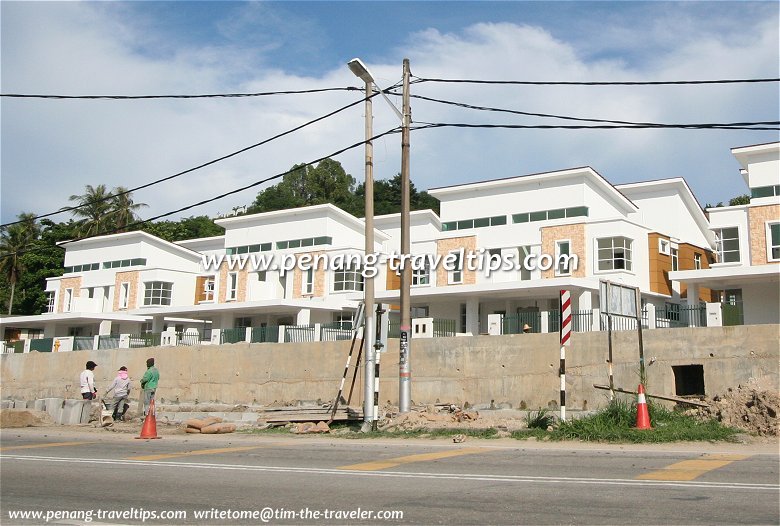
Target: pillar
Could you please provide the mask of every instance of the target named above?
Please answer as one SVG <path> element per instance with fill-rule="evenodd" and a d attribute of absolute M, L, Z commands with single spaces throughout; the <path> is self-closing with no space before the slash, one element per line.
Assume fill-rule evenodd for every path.
<path fill-rule="evenodd" d="M 479 334 L 479 298 L 467 300 L 466 307 L 466 331 L 475 336 Z"/>

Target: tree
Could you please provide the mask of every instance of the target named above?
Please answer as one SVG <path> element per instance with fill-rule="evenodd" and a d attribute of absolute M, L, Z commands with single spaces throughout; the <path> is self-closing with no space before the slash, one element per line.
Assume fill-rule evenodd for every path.
<path fill-rule="evenodd" d="M 353 192 L 355 180 L 352 176 L 346 173 L 339 162 L 331 159 L 325 159 L 315 167 L 308 165 L 295 165 L 283 178 L 281 182 L 259 192 L 254 202 L 246 212 L 251 213 L 265 212 L 327 203 L 331 203 L 343 209 L 347 210 L 352 207 L 355 197 Z"/>
<path fill-rule="evenodd" d="M 750 200 L 751 198 L 749 194 L 744 194 L 733 198 L 729 200 L 729 206 L 733 206 L 750 204 Z"/>
<path fill-rule="evenodd" d="M 381 215 L 401 212 L 401 203 L 402 185 L 401 174 L 397 173 L 392 179 L 374 181 L 374 215 Z M 410 181 L 410 210 L 417 210 L 431 209 L 438 214 L 440 206 L 438 200 L 425 191 L 418 192 L 412 181 Z M 350 212 L 359 217 L 363 217 L 365 213 L 364 204 L 364 184 L 360 183 L 356 189 L 355 210 Z"/>
<path fill-rule="evenodd" d="M 12 314 L 16 285 L 25 268 L 22 256 L 28 250 L 32 248 L 40 233 L 33 214 L 23 213 L 18 216 L 20 222 L 3 228 L 0 234 L 0 270 L 7 281 L 10 290 L 8 302 L 8 314 Z"/>
<path fill-rule="evenodd" d="M 104 227 L 109 218 L 109 215 L 112 210 L 112 193 L 108 191 L 104 184 L 101 184 L 96 187 L 89 185 L 85 185 L 85 193 L 82 195 L 70 195 L 69 201 L 76 203 L 77 208 L 70 211 L 74 216 L 82 220 L 81 227 L 78 234 L 87 236 L 96 235 L 104 231 Z"/>
<path fill-rule="evenodd" d="M 184 218 L 178 221 L 159 221 L 142 225 L 140 229 L 148 233 L 171 242 L 182 240 L 218 236 L 224 234 L 224 229 L 216 224 L 207 216 L 193 216 L 188 218 Z"/>
<path fill-rule="evenodd" d="M 126 187 L 118 186 L 113 191 L 114 196 L 111 200 L 110 205 L 110 215 L 113 222 L 114 229 L 118 232 L 124 232 L 129 224 L 139 221 L 141 219 L 136 212 L 142 208 L 149 206 L 144 203 L 135 203 L 132 197 L 132 193 L 127 191 Z"/>

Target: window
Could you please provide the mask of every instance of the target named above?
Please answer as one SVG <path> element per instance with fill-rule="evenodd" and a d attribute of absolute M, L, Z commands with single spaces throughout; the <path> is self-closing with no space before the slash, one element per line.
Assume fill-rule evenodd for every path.
<path fill-rule="evenodd" d="M 363 278 L 357 266 L 351 264 L 342 270 L 339 270 L 334 273 L 334 278 L 333 291 L 363 291 Z"/>
<path fill-rule="evenodd" d="M 449 267 L 453 270 L 448 270 L 448 284 L 459 284 L 463 282 L 463 274 L 462 263 L 459 252 L 451 252 L 450 256 L 454 255 L 456 257 L 452 258 L 454 262 L 451 267 Z"/>
<path fill-rule="evenodd" d="M 257 278 L 259 282 L 266 282 L 267 276 L 267 275 L 266 271 L 258 271 L 257 274 Z"/>
<path fill-rule="evenodd" d="M 319 236 L 310 238 L 290 240 L 280 241 L 276 242 L 276 248 L 281 250 L 283 249 L 322 245 L 332 245 L 332 237 L 326 236 Z"/>
<path fill-rule="evenodd" d="M 671 271 L 675 271 L 679 270 L 679 258 L 678 249 L 676 248 L 672 248 L 670 249 L 671 253 Z"/>
<path fill-rule="evenodd" d="M 353 330 L 353 312 L 341 312 L 339 313 L 334 313 L 333 322 L 334 328 L 345 330 Z"/>
<path fill-rule="evenodd" d="M 237 317 L 234 321 L 234 328 L 244 328 L 251 327 L 252 325 L 252 321 L 251 317 Z"/>
<path fill-rule="evenodd" d="M 702 269 L 702 255 L 698 253 L 694 253 L 694 270 L 698 270 Z"/>
<path fill-rule="evenodd" d="M 226 254 L 231 255 L 253 253 L 267 251 L 271 250 L 272 243 L 262 243 L 264 244 L 246 245 L 247 246 L 227 247 L 226 250 Z"/>
<path fill-rule="evenodd" d="M 776 261 L 780 260 L 780 223 L 767 223 L 767 255 L 769 261 Z"/>
<path fill-rule="evenodd" d="M 570 254 L 570 241 L 566 240 L 561 241 L 556 241 L 555 258 L 555 276 L 566 276 L 571 274 L 570 261 L 568 257 Z"/>
<path fill-rule="evenodd" d="M 83 272 L 87 271 L 98 270 L 100 266 L 99 263 L 88 263 L 86 264 L 76 265 L 74 266 L 64 267 L 64 272 L 66 273 Z"/>
<path fill-rule="evenodd" d="M 541 221 L 556 219 L 589 216 L 589 211 L 588 207 L 582 206 L 578 207 L 565 208 L 513 214 L 512 217 L 514 223 L 521 223 Z"/>
<path fill-rule="evenodd" d="M 413 319 L 421 318 L 425 318 L 429 317 L 429 306 L 412 306 L 410 309 L 410 317 Z"/>
<path fill-rule="evenodd" d="M 466 331 L 467 323 L 467 304 L 463 303 L 460 306 L 460 332 L 463 333 L 468 332 Z"/>
<path fill-rule="evenodd" d="M 658 250 L 660 254 L 669 255 L 670 255 L 671 246 L 669 241 L 665 239 L 659 238 L 658 241 Z"/>
<path fill-rule="evenodd" d="M 70 312 L 72 307 L 73 299 L 73 288 L 69 288 L 65 290 L 64 308 L 64 312 Z"/>
<path fill-rule="evenodd" d="M 204 282 L 204 295 L 206 301 L 214 301 L 215 283 L 215 277 L 208 277 Z"/>
<path fill-rule="evenodd" d="M 119 307 L 121 309 L 127 309 L 129 300 L 129 283 L 125 282 L 120 284 L 120 288 Z"/>
<path fill-rule="evenodd" d="M 302 293 L 308 295 L 313 294 L 314 288 L 314 268 L 310 268 L 304 272 L 303 277 L 302 289 Z"/>
<path fill-rule="evenodd" d="M 507 225 L 507 217 L 504 215 L 500 216 L 486 217 L 453 221 L 442 223 L 442 231 L 450 231 L 475 228 L 480 228 L 492 226 Z"/>
<path fill-rule="evenodd" d="M 137 258 L 133 259 L 118 260 L 103 262 L 103 268 L 106 269 L 126 267 L 133 266 L 142 266 L 146 265 L 147 260 L 144 258 Z M 93 269 L 96 270 L 97 268 Z"/>
<path fill-rule="evenodd" d="M 526 258 L 532 254 L 532 246 L 520 246 L 518 248 L 519 264 L 521 265 L 520 270 L 519 279 L 522 281 L 526 281 L 531 280 L 531 269 L 526 267 Z M 528 264 L 529 268 L 533 264 L 533 260 L 529 259 Z"/>
<path fill-rule="evenodd" d="M 719 263 L 727 263 L 740 262 L 739 237 L 739 229 L 735 227 L 716 229 L 715 231 L 717 252 Z"/>
<path fill-rule="evenodd" d="M 770 185 L 772 186 L 757 187 L 751 189 L 751 198 L 758 198 L 765 197 L 780 196 L 780 185 Z"/>
<path fill-rule="evenodd" d="M 424 286 L 430 284 L 430 268 L 427 260 L 422 263 L 422 268 L 415 269 L 413 265 L 412 270 L 412 279 L 411 286 Z"/>
<path fill-rule="evenodd" d="M 144 302 L 144 306 L 154 306 L 158 305 L 165 306 L 171 305 L 172 286 L 173 284 L 169 282 L 155 281 L 145 283 Z"/>
<path fill-rule="evenodd" d="M 55 291 L 49 291 L 45 294 L 47 294 L 47 313 L 51 313 L 55 312 L 55 298 L 56 294 Z"/>
<path fill-rule="evenodd" d="M 632 270 L 632 253 L 631 255 L 632 240 L 624 237 L 613 237 L 611 238 L 603 238 L 597 240 L 597 267 L 599 271 L 618 270 Z"/>
<path fill-rule="evenodd" d="M 227 300 L 237 300 L 238 280 L 238 273 L 233 272 L 228 274 L 228 281 Z"/>

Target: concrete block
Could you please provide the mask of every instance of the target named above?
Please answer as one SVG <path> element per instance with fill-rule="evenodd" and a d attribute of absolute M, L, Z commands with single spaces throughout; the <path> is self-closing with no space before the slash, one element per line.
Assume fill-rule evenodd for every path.
<path fill-rule="evenodd" d="M 14 400 L 13 403 L 13 408 L 16 409 L 27 409 L 27 401 L 21 400 Z"/>
<path fill-rule="evenodd" d="M 39 411 L 45 411 L 45 399 L 38 399 L 33 402 L 33 409 Z"/>
<path fill-rule="evenodd" d="M 1 401 L 0 402 L 0 409 L 8 409 L 13 408 L 13 401 L 9 400 L 3 400 Z"/>
<path fill-rule="evenodd" d="M 60 398 L 44 398 L 45 410 L 51 417 L 54 422 L 60 423 L 62 416 L 64 401 L 64 399 Z"/>
<path fill-rule="evenodd" d="M 92 407 L 92 401 L 86 400 L 66 399 L 61 414 L 61 419 L 58 423 L 65 425 L 75 425 L 83 423 L 88 423 Z"/>

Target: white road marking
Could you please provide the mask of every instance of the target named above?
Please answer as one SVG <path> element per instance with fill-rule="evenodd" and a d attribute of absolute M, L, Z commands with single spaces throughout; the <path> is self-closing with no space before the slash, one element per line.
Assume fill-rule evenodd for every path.
<path fill-rule="evenodd" d="M 487 482 L 577 484 L 592 484 L 647 487 L 675 487 L 713 489 L 727 489 L 751 491 L 770 491 L 777 492 L 780 488 L 780 484 L 765 484 L 726 482 L 683 482 L 627 479 L 601 479 L 597 478 L 493 475 L 458 473 L 429 473 L 374 471 L 351 471 L 338 469 L 243 465 L 164 461 L 139 461 L 115 459 L 73 458 L 23 455 L 0 455 L 0 460 L 12 460 L 34 462 L 51 462 L 98 465 L 121 465 L 127 468 L 134 466 L 144 466 L 224 470 L 228 471 L 267 472 L 313 474 L 348 476 L 352 477 L 359 476 L 400 478 L 433 479 Z"/>

